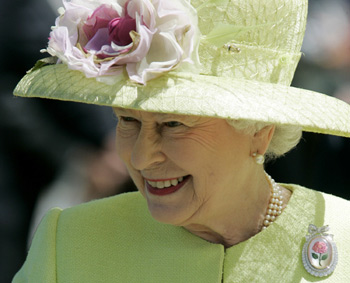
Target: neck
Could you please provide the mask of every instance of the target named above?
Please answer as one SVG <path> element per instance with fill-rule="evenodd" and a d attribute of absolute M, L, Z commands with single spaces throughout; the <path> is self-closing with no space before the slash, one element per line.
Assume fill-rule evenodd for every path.
<path fill-rule="evenodd" d="M 269 202 L 271 192 L 271 188 L 263 170 L 255 176 L 249 182 L 245 182 L 245 187 L 236 190 L 242 193 L 237 193 L 231 198 L 225 197 L 225 200 L 222 200 L 219 211 L 209 210 L 200 217 L 189 225 L 184 226 L 188 231 L 210 242 L 224 245 L 226 249 L 250 238 L 261 231 Z M 286 196 L 286 190 L 282 193 Z M 217 205 L 212 207 L 217 209 Z M 288 195 L 285 199 L 289 200 Z"/>

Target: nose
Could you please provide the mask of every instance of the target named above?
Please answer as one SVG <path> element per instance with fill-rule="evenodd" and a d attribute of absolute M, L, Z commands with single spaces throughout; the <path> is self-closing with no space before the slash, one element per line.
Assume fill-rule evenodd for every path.
<path fill-rule="evenodd" d="M 165 161 L 166 157 L 164 153 L 161 150 L 161 138 L 160 134 L 155 131 L 149 129 L 145 129 L 141 128 L 137 138 L 132 148 L 131 161 L 132 166 L 137 170 L 141 170 L 150 169 L 154 166 L 158 165 Z"/>

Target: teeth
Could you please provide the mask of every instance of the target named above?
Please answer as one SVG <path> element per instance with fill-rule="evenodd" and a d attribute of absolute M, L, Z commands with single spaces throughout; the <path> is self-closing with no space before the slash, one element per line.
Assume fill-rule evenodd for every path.
<path fill-rule="evenodd" d="M 159 181 L 155 182 L 151 181 L 147 181 L 152 187 L 160 189 L 167 188 L 172 186 L 176 186 L 179 182 L 182 182 L 184 178 L 183 177 L 179 177 L 181 178 L 171 180 L 163 181 Z"/>
<path fill-rule="evenodd" d="M 164 182 L 156 182 L 156 187 L 159 189 L 163 189 L 164 187 Z"/>

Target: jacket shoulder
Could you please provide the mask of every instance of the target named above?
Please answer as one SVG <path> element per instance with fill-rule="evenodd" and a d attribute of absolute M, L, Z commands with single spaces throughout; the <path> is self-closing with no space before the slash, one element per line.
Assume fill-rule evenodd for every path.
<path fill-rule="evenodd" d="M 59 218 L 58 226 L 64 224 L 63 226 L 71 224 L 77 225 L 92 222 L 105 222 L 110 220 L 115 221 L 123 221 L 126 219 L 131 220 L 134 216 L 148 214 L 147 204 L 145 200 L 139 192 L 132 192 L 118 195 L 85 203 L 63 210 Z"/>

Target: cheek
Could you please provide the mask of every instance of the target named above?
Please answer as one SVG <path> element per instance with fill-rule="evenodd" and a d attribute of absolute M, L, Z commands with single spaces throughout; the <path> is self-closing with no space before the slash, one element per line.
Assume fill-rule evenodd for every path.
<path fill-rule="evenodd" d="M 187 172 L 195 177 L 194 180 L 195 184 L 210 183 L 220 183 L 225 180 L 228 179 L 227 176 L 232 176 L 232 173 L 239 171 L 240 167 L 244 167 L 245 162 L 249 159 L 249 155 L 250 149 L 249 145 L 250 141 L 249 137 L 232 133 L 232 129 L 230 128 L 222 130 L 219 128 L 221 131 L 202 134 L 197 134 L 189 135 L 184 139 L 179 142 L 170 143 L 167 151 L 172 160 L 179 166 Z"/>
<path fill-rule="evenodd" d="M 137 188 L 142 194 L 144 190 L 144 181 L 139 172 L 135 170 L 131 167 L 127 166 L 128 171 L 130 176 Z"/>
<path fill-rule="evenodd" d="M 170 157 L 175 160 L 181 160 L 186 163 L 194 165 L 202 162 L 206 163 L 211 161 L 209 160 L 216 156 L 217 156 L 219 149 L 222 148 L 221 140 L 213 133 L 209 133 L 202 131 L 196 131 L 198 132 L 188 134 L 184 137 L 172 140 L 167 142 L 166 147 L 166 151 Z"/>
<path fill-rule="evenodd" d="M 187 138 L 180 138 L 178 139 L 168 139 L 162 143 L 162 152 L 166 155 L 167 159 L 170 163 L 174 163 L 178 167 L 186 171 L 193 169 L 193 164 L 197 161 L 200 156 L 197 148 L 198 148 L 198 143 L 194 142 L 194 141 Z"/>
<path fill-rule="evenodd" d="M 129 173 L 130 176 L 134 182 L 138 189 L 139 189 L 144 186 L 143 185 L 143 180 L 139 173 L 139 172 L 134 169 L 133 168 L 131 164 L 131 156 L 134 143 L 134 139 L 131 137 L 125 137 L 119 133 L 117 129 L 116 140 L 116 149 L 118 154 L 125 164 Z"/>
<path fill-rule="evenodd" d="M 135 142 L 135 138 L 131 135 L 127 135 L 121 130 L 117 127 L 116 134 L 116 148 L 117 152 L 122 160 L 127 164 L 129 163 L 131 156 L 133 146 Z"/>
<path fill-rule="evenodd" d="M 117 135 L 116 138 L 116 150 L 121 159 L 126 163 L 128 154 L 126 149 L 125 146 L 126 145 L 124 141 Z"/>
<path fill-rule="evenodd" d="M 199 180 L 203 180 L 203 176 L 207 176 L 208 174 L 212 174 L 212 166 L 213 160 L 216 155 L 216 153 L 212 148 L 210 144 L 207 140 L 203 139 L 199 136 L 190 135 L 187 137 L 182 139 L 174 140 L 165 144 L 163 148 L 169 160 L 176 165 L 176 166 L 184 171 L 184 173 L 189 174 L 196 178 L 193 180 L 197 183 Z"/>

